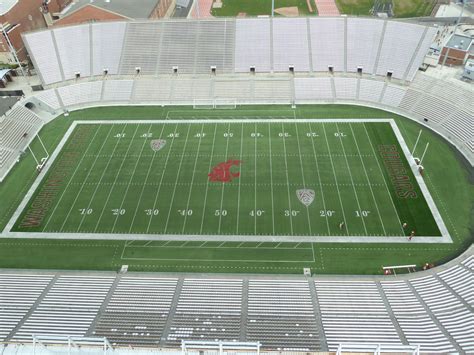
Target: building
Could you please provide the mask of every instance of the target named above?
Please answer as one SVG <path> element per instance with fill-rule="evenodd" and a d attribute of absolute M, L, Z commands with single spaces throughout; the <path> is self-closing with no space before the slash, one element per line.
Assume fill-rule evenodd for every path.
<path fill-rule="evenodd" d="M 443 47 L 441 53 L 439 63 L 444 64 L 450 66 L 459 66 L 463 65 L 470 58 L 474 58 L 474 48 L 473 41 L 472 37 L 459 34 L 453 34 L 447 41 Z"/>
<path fill-rule="evenodd" d="M 474 80 L 474 61 L 473 59 L 469 59 L 471 60 L 468 60 L 464 68 L 463 74 L 462 76 L 467 79 Z"/>
<path fill-rule="evenodd" d="M 0 23 L 2 27 L 2 34 L 0 37 L 0 63 L 7 64 L 15 64 L 14 54 L 9 45 L 9 41 L 15 50 L 20 61 L 25 61 L 28 56 L 21 37 L 21 33 L 47 27 L 51 22 L 51 13 L 55 12 L 59 12 L 69 4 L 72 0 L 2 0 L 0 3 Z"/>
<path fill-rule="evenodd" d="M 176 0 L 139 0 L 139 5 L 137 0 L 75 0 L 57 16 L 60 18 L 53 24 L 61 26 L 89 22 L 117 20 L 152 19 L 167 17 L 174 8 Z"/>

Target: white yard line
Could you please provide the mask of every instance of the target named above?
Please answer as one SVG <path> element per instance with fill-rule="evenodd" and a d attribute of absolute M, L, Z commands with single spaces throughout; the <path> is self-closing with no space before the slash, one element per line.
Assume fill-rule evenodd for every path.
<path fill-rule="evenodd" d="M 294 234 L 293 229 L 293 222 L 291 202 L 290 189 L 289 179 L 288 174 L 288 168 L 286 154 L 287 154 L 286 149 L 286 145 L 284 135 L 285 132 L 283 123 L 281 123 L 282 131 L 283 135 L 282 137 L 284 149 L 284 153 L 285 157 L 284 156 L 285 165 L 285 169 L 287 184 L 287 190 L 289 209 L 290 213 L 289 214 L 291 234 L 293 235 Z"/>
<path fill-rule="evenodd" d="M 176 133 L 178 126 L 178 124 L 176 124 L 173 134 L 172 140 L 170 144 L 166 159 L 162 172 L 160 179 L 160 181 L 157 192 L 155 196 L 153 205 L 152 210 L 153 211 L 156 209 L 156 204 L 158 200 L 159 195 L 166 170 L 173 144 L 175 139 Z M 153 218 L 153 213 L 150 216 L 147 227 L 146 232 L 147 233 L 149 233 L 150 226 Z"/>
<path fill-rule="evenodd" d="M 209 190 L 209 181 L 206 185 L 206 193 L 204 196 L 204 202 L 202 208 L 201 227 L 199 231 L 202 235 L 202 230 L 204 226 L 204 217 L 206 216 L 206 212 L 207 194 Z M 214 148 L 216 141 L 217 128 L 217 124 L 214 120 L 214 138 L 212 139 L 212 143 L 211 154 L 209 160 L 209 166 L 207 170 L 207 171 L 211 171 L 212 163 L 212 159 L 214 155 Z"/>
<path fill-rule="evenodd" d="M 203 133 L 204 128 L 204 124 L 202 124 L 201 127 L 200 135 L 195 159 L 194 164 L 191 182 L 190 185 L 190 190 L 189 190 L 187 202 L 186 207 L 186 211 L 189 209 L 189 206 L 193 188 L 193 186 L 195 175 L 196 168 L 199 155 L 200 149 Z M 184 219 L 182 230 L 183 235 L 185 230 L 188 214 L 186 213 Z"/>
<path fill-rule="evenodd" d="M 110 189 L 105 202 L 102 209 L 94 229 L 94 233 L 96 232 L 99 226 L 106 207 L 110 198 L 115 187 L 115 185 L 122 170 L 124 164 L 126 160 L 131 147 L 134 140 L 137 132 L 140 125 L 136 125 L 136 127 L 133 135 L 127 148 L 127 150 L 122 160 L 118 171 L 115 175 L 115 176 L 111 189 Z M 95 197 L 95 192 L 97 192 L 97 188 L 101 185 L 99 183 L 96 188 L 96 190 L 93 195 L 93 197 L 90 203 L 90 205 Z M 80 228 L 84 219 L 85 218 L 83 218 L 77 230 L 78 231 L 80 231 Z"/>
<path fill-rule="evenodd" d="M 272 214 L 272 234 L 275 234 L 275 217 L 274 202 L 273 181 L 272 159 L 272 152 L 271 133 L 270 124 L 268 124 L 268 131 L 269 147 L 270 159 L 269 157 L 270 169 L 270 184 L 271 194 Z"/>
<path fill-rule="evenodd" d="M 240 171 L 241 171 L 238 184 L 238 192 L 237 211 L 237 223 L 236 234 L 240 233 L 239 232 L 240 211 L 240 206 L 241 188 L 242 172 L 242 168 L 241 166 Z M 241 123 L 241 136 L 240 149 L 240 153 L 239 160 L 242 160 L 243 152 L 243 139 L 244 129 L 244 125 L 245 124 Z"/>
<path fill-rule="evenodd" d="M 362 211 L 359 199 L 358 200 L 358 195 L 355 187 L 351 171 L 346 154 L 344 146 L 342 139 L 341 134 L 339 134 L 339 138 L 345 159 L 346 164 L 351 182 L 356 199 L 357 204 L 360 212 L 360 217 L 363 223 L 365 234 L 366 235 L 368 235 L 364 217 L 362 215 Z M 336 124 L 336 128 L 339 133 L 341 133 L 339 129 L 337 122 Z"/>
<path fill-rule="evenodd" d="M 257 232 L 257 181 L 257 140 L 259 139 L 257 133 L 257 123 L 255 123 L 254 126 L 255 137 L 254 138 L 254 233 L 256 236 Z"/>
<path fill-rule="evenodd" d="M 327 213 L 327 209 L 324 194 L 324 188 L 323 190 L 321 179 L 319 165 L 316 152 L 313 136 L 312 135 L 313 131 L 310 123 L 308 123 L 309 131 L 310 131 L 313 153 L 315 161 L 317 174 L 323 205 L 323 206 L 325 213 L 325 218 L 327 226 L 328 231 L 328 235 L 331 235 L 330 230 L 329 219 Z M 341 209 L 343 208 L 341 204 Z"/>
<path fill-rule="evenodd" d="M 132 182 L 134 175 L 135 177 L 136 170 L 140 160 L 145 146 L 147 142 L 147 138 L 145 137 L 144 137 L 142 146 L 140 152 L 139 156 L 136 160 L 136 162 L 133 171 L 129 180 L 124 194 L 120 205 L 119 210 L 121 210 L 125 201 Z M 116 225 L 117 222 L 120 215 L 118 214 L 117 214 L 111 231 L 114 232 Z M 150 132 L 152 125 L 150 124 L 148 128 L 148 129 L 147 133 L 151 133 Z"/>
<path fill-rule="evenodd" d="M 147 173 L 145 178 L 145 182 L 143 183 L 138 202 L 137 206 L 135 210 L 134 215 L 130 224 L 129 233 L 131 233 L 136 217 L 138 213 L 138 208 L 139 210 L 141 202 L 144 192 L 145 188 L 148 182 L 149 177 L 156 155 L 157 151 L 154 151 L 152 157 L 152 158 L 148 167 Z M 160 134 L 158 138 L 161 139 L 164 130 L 165 124 L 163 124 L 162 127 Z"/>
<path fill-rule="evenodd" d="M 62 200 L 64 196 L 72 181 L 80 167 L 87 152 L 89 151 L 90 147 L 102 125 L 99 125 L 99 126 L 95 131 L 94 135 L 90 140 L 85 152 L 82 156 L 74 171 L 69 180 L 66 186 L 62 192 L 59 199 L 54 208 L 50 216 L 46 222 L 42 230 L 45 231 L 49 223 Z M 107 139 L 107 137 L 102 146 L 102 148 L 104 144 Z"/>
<path fill-rule="evenodd" d="M 303 160 L 302 162 L 300 143 L 299 136 L 298 125 L 299 124 L 295 123 L 296 132 L 298 149 L 299 154 L 300 166 L 302 177 L 303 184 L 303 188 L 306 189 L 306 183 L 304 175 Z M 312 235 L 312 231 L 311 220 L 309 212 L 309 206 L 305 206 L 306 208 L 308 222 L 309 230 L 310 235 Z"/>
<path fill-rule="evenodd" d="M 218 234 L 222 233 L 221 232 L 222 212 L 224 196 L 225 188 L 225 182 L 222 182 L 222 189 L 221 193 L 220 210 L 219 217 L 218 230 Z M 230 124 L 229 122 L 227 129 L 227 138 L 225 156 L 225 160 L 227 161 L 228 150 L 230 138 L 229 135 L 230 128 Z"/>
<path fill-rule="evenodd" d="M 386 231 L 382 217 L 380 213 L 379 207 L 373 190 L 371 185 L 371 182 L 369 178 L 365 164 L 361 155 L 361 154 L 357 140 L 351 124 L 349 122 L 349 126 L 351 130 L 353 139 L 356 145 L 357 151 L 359 155 L 359 158 L 361 163 L 371 192 L 372 198 L 375 204 L 378 216 L 385 236 L 387 235 Z M 377 158 L 374 159 L 377 160 Z"/>
<path fill-rule="evenodd" d="M 332 168 L 333 173 L 336 185 L 336 187 L 341 207 L 342 214 L 345 226 L 346 226 L 345 230 L 347 235 L 349 235 L 349 226 L 347 222 L 346 218 L 342 201 L 341 194 L 339 189 L 339 185 L 337 179 L 337 175 L 335 171 L 334 163 L 332 158 L 331 151 L 328 141 L 327 136 L 326 130 L 323 122 L 322 124 L 323 130 L 328 151 Z"/>
<path fill-rule="evenodd" d="M 202 234 L 203 227 L 204 223 L 207 198 L 209 187 L 209 181 L 206 186 L 206 191 L 203 205 L 201 222 L 200 229 L 200 234 Z M 215 126 L 214 133 L 213 141 L 211 151 L 208 169 L 209 172 L 211 170 L 213 157 L 214 152 L 215 142 L 217 130 L 217 123 L 214 121 Z"/>
<path fill-rule="evenodd" d="M 85 178 L 81 185 L 81 187 L 69 209 L 68 213 L 65 218 L 60 228 L 60 232 L 61 231 L 63 230 L 72 211 L 85 186 L 86 182 L 88 179 L 93 170 L 98 159 L 98 157 L 96 157 Z M 114 127 L 114 125 L 112 125 L 108 133 L 106 138 L 103 143 L 99 151 L 100 153 L 108 140 L 110 133 Z M 113 151 L 114 152 L 121 138 L 120 137 L 117 141 Z M 81 223 L 84 218 L 86 218 L 84 214 L 82 218 L 81 219 Z M 122 130 L 122 134 L 126 126 L 126 124 Z M 89 206 L 85 209 L 88 210 L 90 206 Z M 105 169 L 104 168 L 103 174 L 105 173 Z M 99 185 L 99 183 L 96 188 L 97 189 Z M 111 159 L 110 157 L 109 161 L 109 163 Z"/>
<path fill-rule="evenodd" d="M 179 178 L 185 151 L 188 143 L 189 134 L 191 126 L 189 123 L 186 137 L 185 142 L 183 149 L 182 154 L 178 168 L 178 170 L 172 196 L 169 208 L 169 210 L 166 222 L 165 227 L 164 233 L 166 234 L 173 206 L 176 190 L 178 183 Z"/>
<path fill-rule="evenodd" d="M 378 157 L 374 148 L 373 143 L 364 123 L 362 123 L 372 150 L 373 154 L 374 154 L 374 158 L 376 162 L 385 185 L 386 189 L 391 201 L 392 206 L 398 219 L 401 232 L 401 236 L 405 235 L 399 215 L 393 200 L 392 195 L 389 189 L 381 166 L 379 162 Z"/>

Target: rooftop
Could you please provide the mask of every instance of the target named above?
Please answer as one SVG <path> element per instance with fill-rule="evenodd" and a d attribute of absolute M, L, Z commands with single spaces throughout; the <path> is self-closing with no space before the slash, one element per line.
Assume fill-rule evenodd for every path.
<path fill-rule="evenodd" d="M 134 19 L 148 19 L 153 10 L 159 2 L 159 0 L 140 0 L 139 7 L 135 1 L 127 0 L 75 0 L 62 12 L 63 16 L 66 16 L 87 5 L 91 5 L 128 17 Z"/>
<path fill-rule="evenodd" d="M 469 50 L 472 40 L 472 38 L 468 36 L 458 35 L 460 34 L 454 34 L 448 41 L 446 45 L 448 47 L 457 49 L 465 51 Z"/>
<path fill-rule="evenodd" d="M 19 0 L 0 0 L 0 16 L 5 14 L 14 6 L 15 6 L 18 1 Z"/>

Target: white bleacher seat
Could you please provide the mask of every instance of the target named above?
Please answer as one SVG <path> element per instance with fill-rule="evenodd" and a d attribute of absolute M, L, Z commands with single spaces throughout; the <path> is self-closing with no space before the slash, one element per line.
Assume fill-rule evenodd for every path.
<path fill-rule="evenodd" d="M 384 22 L 381 20 L 377 20 L 358 18 L 347 18 L 347 72 L 357 72 L 358 66 L 362 67 L 364 73 L 373 73 L 375 69 L 375 64 L 377 57 L 378 51 L 382 38 L 382 31 Z"/>
<path fill-rule="evenodd" d="M 274 280 L 250 279 L 248 290 L 247 340 L 252 341 L 260 341 L 263 347 L 291 351 L 311 351 L 319 348 L 319 341 L 318 331 L 314 316 L 314 310 L 307 280 Z"/>
<path fill-rule="evenodd" d="M 256 80 L 254 88 L 255 91 L 254 96 L 255 100 L 259 101 L 262 100 L 266 102 L 280 102 L 285 101 L 289 103 L 291 99 L 291 92 L 290 81 L 286 80 Z"/>
<path fill-rule="evenodd" d="M 160 80 L 135 80 L 134 90 L 132 94 L 132 100 L 135 102 L 143 102 L 147 101 L 164 102 L 170 102 L 172 80 L 167 79 Z"/>
<path fill-rule="evenodd" d="M 103 70 L 107 69 L 109 75 L 114 75 L 119 73 L 119 63 L 123 48 L 126 26 L 125 22 L 104 22 L 100 23 L 92 23 L 92 60 L 93 62 L 92 75 L 103 75 Z"/>
<path fill-rule="evenodd" d="M 235 341 L 239 339 L 240 335 L 240 327 L 241 321 L 240 317 L 242 304 L 242 280 L 234 279 L 197 279 L 185 278 L 183 284 L 166 343 L 176 345 L 181 344 L 181 340 L 190 340 L 213 339 L 231 341 Z"/>
<path fill-rule="evenodd" d="M 54 283 L 50 290 L 17 331 L 14 336 L 14 340 L 30 340 L 33 335 L 46 335 L 55 334 L 79 336 L 84 336 L 95 319 L 100 308 L 108 293 L 114 279 L 114 276 L 89 276 L 61 275 Z"/>
<path fill-rule="evenodd" d="M 49 284 L 53 277 L 49 275 L 11 274 L 0 274 L 0 342 L 5 340 L 6 338 L 28 312 Z"/>
<path fill-rule="evenodd" d="M 248 80 L 237 80 L 216 80 L 215 82 L 214 97 L 220 99 L 235 99 L 245 101 L 253 101 L 253 93 L 251 89 L 251 82 Z"/>
<path fill-rule="evenodd" d="M 273 18 L 273 70 L 279 72 L 288 72 L 290 65 L 293 65 L 295 72 L 308 72 L 310 68 L 309 63 L 308 31 L 306 18 Z"/>
<path fill-rule="evenodd" d="M 334 80 L 336 94 L 336 98 L 342 100 L 356 100 L 357 84 L 357 79 L 353 78 L 335 77 Z"/>
<path fill-rule="evenodd" d="M 177 278 L 135 277 L 125 276 L 118 283 L 104 311 L 100 316 L 94 330 L 94 336 L 107 337 L 112 343 L 125 345 L 134 344 L 148 344 L 151 342 L 159 342 L 165 327 L 167 319 L 170 315 L 171 307 L 177 284 Z M 134 334 L 132 340 L 128 334 Z"/>
<path fill-rule="evenodd" d="M 218 20 L 202 20 L 198 22 L 199 35 L 199 40 L 196 46 L 196 57 L 194 67 L 194 73 L 210 73 L 210 66 L 216 66 L 216 73 L 230 73 L 234 71 L 234 50 L 235 46 L 234 42 L 235 34 L 235 19 L 220 19 Z"/>
<path fill-rule="evenodd" d="M 54 89 L 48 89 L 50 90 L 46 90 L 35 93 L 35 97 L 49 106 L 53 109 L 56 110 L 60 108 L 61 106 L 58 98 Z"/>
<path fill-rule="evenodd" d="M 270 19 L 236 19 L 235 59 L 235 72 L 250 72 L 250 67 L 254 66 L 257 72 L 271 72 L 271 57 L 270 46 L 271 42 L 270 25 Z"/>
<path fill-rule="evenodd" d="M 400 104 L 405 95 L 407 90 L 406 87 L 402 87 L 393 85 L 387 85 L 381 103 L 387 105 L 387 106 L 398 107 Z"/>
<path fill-rule="evenodd" d="M 309 21 L 311 41 L 311 52 L 314 71 L 327 72 L 328 70 L 328 66 L 332 66 L 335 71 L 344 71 L 345 48 L 344 39 L 345 26 L 343 18 L 310 18 Z"/>
<path fill-rule="evenodd" d="M 375 282 L 367 281 L 328 281 L 316 280 L 315 285 L 324 329 L 330 351 L 336 351 L 339 343 L 372 343 L 399 344 L 400 340 L 379 292 Z"/>
<path fill-rule="evenodd" d="M 443 127 L 459 139 L 463 141 L 468 141 L 473 139 L 474 135 L 474 126 L 473 122 L 474 116 L 471 112 L 463 110 L 459 110 L 451 116 L 449 120 L 442 122 L 441 125 Z"/>
<path fill-rule="evenodd" d="M 57 28 L 53 30 L 57 45 L 58 53 L 66 80 L 75 78 L 75 73 L 79 72 L 82 77 L 86 77 L 91 76 L 91 59 L 90 24 L 83 24 L 74 26 Z"/>
<path fill-rule="evenodd" d="M 127 28 L 125 33 L 125 37 L 119 69 L 119 74 L 126 75 L 132 75 L 137 74 L 135 70 L 138 66 L 141 70 L 140 75 L 154 75 L 157 70 L 157 66 L 158 56 L 160 52 L 160 41 L 164 22 L 155 22 L 131 22 L 127 23 Z"/>
<path fill-rule="evenodd" d="M 92 82 L 86 82 L 72 85 L 68 86 L 59 87 L 57 90 L 60 97 L 65 106 L 75 106 L 85 104 L 91 104 L 100 101 L 103 82 L 101 81 L 96 81 Z"/>
<path fill-rule="evenodd" d="M 40 32 L 25 33 L 24 37 L 28 47 L 28 50 L 39 73 L 44 83 L 49 84 L 59 82 L 62 80 L 61 74 L 61 70 L 51 31 L 38 31 Z"/>
<path fill-rule="evenodd" d="M 393 77 L 399 79 L 404 79 L 405 74 L 409 67 L 412 58 L 416 51 L 425 28 L 426 27 L 414 24 L 387 21 L 386 27 L 376 73 L 383 76 L 387 74 L 387 71 L 393 71 Z M 417 68 L 421 63 L 419 61 Z M 430 42 L 428 46 L 432 43 Z"/>
<path fill-rule="evenodd" d="M 133 85 L 133 80 L 104 80 L 103 94 L 103 98 L 102 96 L 103 101 L 119 102 L 122 103 L 127 102 L 131 100 Z"/>
<path fill-rule="evenodd" d="M 440 100 L 439 98 L 428 95 L 424 95 L 417 103 L 412 109 L 412 112 L 427 120 L 431 122 L 439 123 L 440 121 L 445 120 L 451 116 L 451 114 L 457 110 L 455 106 L 445 101 Z"/>
<path fill-rule="evenodd" d="M 360 79 L 359 100 L 363 101 L 372 102 L 377 102 L 380 100 L 382 91 L 384 86 L 384 82 L 375 80 Z"/>
<path fill-rule="evenodd" d="M 295 78 L 295 94 L 296 100 L 333 100 L 334 98 L 332 91 L 331 80 L 330 78 Z"/>

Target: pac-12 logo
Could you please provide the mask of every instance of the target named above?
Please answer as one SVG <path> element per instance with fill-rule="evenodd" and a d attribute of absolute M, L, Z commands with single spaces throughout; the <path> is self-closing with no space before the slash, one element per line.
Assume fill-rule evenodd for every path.
<path fill-rule="evenodd" d="M 230 182 L 233 178 L 237 178 L 240 176 L 240 172 L 232 173 L 230 170 L 232 166 L 239 166 L 241 162 L 240 160 L 235 160 L 229 159 L 228 161 L 220 163 L 211 169 L 213 170 L 208 174 L 209 178 L 209 181 L 214 182 Z"/>

